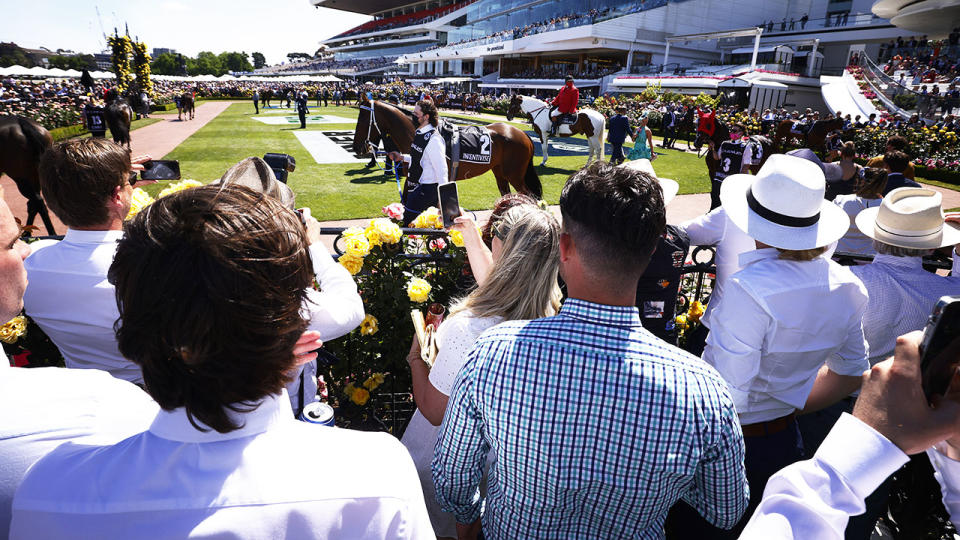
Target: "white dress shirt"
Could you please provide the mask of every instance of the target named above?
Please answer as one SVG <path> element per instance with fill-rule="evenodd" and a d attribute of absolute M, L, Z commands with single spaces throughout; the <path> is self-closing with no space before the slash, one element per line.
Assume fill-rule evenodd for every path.
<path fill-rule="evenodd" d="M 184 410 L 160 411 L 147 431 L 108 447 L 64 444 L 33 465 L 14 497 L 11 538 L 133 538 L 168 539 L 227 537 L 233 538 L 414 539 L 434 539 L 414 465 L 401 443 L 386 433 L 366 433 L 294 421 L 285 395 L 267 397 L 253 412 L 228 414 L 244 426 L 223 435 L 211 429 L 200 431 L 192 426 Z"/>
<path fill-rule="evenodd" d="M 711 328 L 712 312 L 720 302 L 730 277 L 741 269 L 739 258 L 741 254 L 756 249 L 755 241 L 734 225 L 727 215 L 723 207 L 718 207 L 708 213 L 680 224 L 679 228 L 683 229 L 689 237 L 692 246 L 716 246 L 715 262 L 716 268 L 716 278 L 709 302 L 701 321 L 707 328 Z"/>
<path fill-rule="evenodd" d="M 762 500 L 741 535 L 740 540 L 814 539 L 819 540 L 843 540 L 849 516 L 865 512 L 864 499 L 910 459 L 892 443 L 873 429 L 851 415 L 844 413 L 811 459 L 791 464 L 775 474 L 767 481 Z"/>
<path fill-rule="evenodd" d="M 813 386 L 818 370 L 825 363 L 830 370 L 839 375 L 858 376 L 868 367 L 866 345 L 861 324 L 868 297 L 864 286 L 848 269 L 830 260 L 826 254 L 809 261 L 798 262 L 779 259 L 777 249 L 767 248 L 741 254 L 740 261 L 744 268 L 732 277 L 722 301 L 714 310 L 714 326 L 708 336 L 702 359 L 717 369 L 728 383 L 743 425 L 772 420 L 802 409 Z"/>
<path fill-rule="evenodd" d="M 849 230 L 837 243 L 836 251 L 841 252 L 871 255 L 877 253 L 873 247 L 873 240 L 862 233 L 856 225 L 855 218 L 858 213 L 868 208 L 879 206 L 882 202 L 882 198 L 868 199 L 852 194 L 847 195 L 838 195 L 832 202 L 843 209 L 850 219 L 851 224 Z"/>
<path fill-rule="evenodd" d="M 960 522 L 960 462 L 947 457 L 947 443 L 943 441 L 926 451 L 934 470 L 934 474 L 940 485 L 943 496 L 943 502 L 950 516 L 951 521 L 955 523 Z"/>
<path fill-rule="evenodd" d="M 143 380 L 139 366 L 124 358 L 119 352 L 113 327 L 119 317 L 114 288 L 107 280 L 107 272 L 113 260 L 122 231 L 83 231 L 68 229 L 63 241 L 33 246 L 33 252 L 24 262 L 29 281 L 24 297 L 25 310 L 60 349 L 67 367 L 102 369 L 119 378 L 141 384 Z M 335 262 L 323 246 L 318 244 L 310 246 L 310 254 L 317 280 L 323 291 L 308 289 L 303 314 L 311 320 L 309 329 L 319 331 L 324 342 L 344 335 L 360 324 L 364 315 L 364 308 L 355 283 L 347 270 Z M 315 363 L 310 363 L 305 369 L 304 392 L 311 400 L 316 391 Z M 299 378 L 290 385 L 295 392 L 299 390 Z"/>
<path fill-rule="evenodd" d="M 449 176 L 445 150 L 445 146 L 443 139 L 433 126 L 429 124 L 416 130 L 416 134 L 420 134 L 429 131 L 435 131 L 428 141 L 423 153 L 421 161 L 421 165 L 423 172 L 419 182 L 421 184 L 441 184 L 449 181 Z M 411 165 L 411 156 L 408 154 L 403 154 L 403 160 L 407 165 Z"/>
<path fill-rule="evenodd" d="M 66 441 L 88 444 L 113 444 L 147 429 L 159 409 L 156 403 L 138 387 L 98 370 L 76 370 L 57 368 L 10 368 L 5 356 L 0 362 L 0 408 L 4 411 L 0 425 L 0 539 L 7 540 L 14 493 L 27 469 L 40 458 Z"/>
<path fill-rule="evenodd" d="M 871 366 L 893 355 L 897 337 L 923 328 L 937 301 L 941 296 L 960 294 L 960 257 L 953 251 L 953 273 L 948 278 L 923 270 L 921 257 L 900 257 L 878 254 L 871 264 L 850 267 L 852 272 L 862 281 L 869 295 L 869 301 L 863 319 L 863 328 L 869 347 Z"/>

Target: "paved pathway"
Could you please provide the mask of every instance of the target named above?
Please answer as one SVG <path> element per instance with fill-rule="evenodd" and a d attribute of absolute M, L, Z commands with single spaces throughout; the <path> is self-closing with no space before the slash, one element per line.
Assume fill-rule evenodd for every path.
<path fill-rule="evenodd" d="M 133 156 L 147 154 L 156 159 L 160 159 L 222 112 L 233 102 L 223 101 L 210 101 L 197 106 L 194 121 L 178 121 L 175 114 L 154 114 L 164 120 L 135 130 L 131 134 L 131 147 Z M 14 216 L 25 222 L 27 214 L 26 201 L 19 193 L 14 182 L 7 175 L 1 175 L 0 180 L 4 193 L 4 199 L 12 211 Z M 67 228 L 51 213 L 50 215 L 56 230 L 61 235 Z M 40 234 L 47 234 L 38 218 L 34 224 L 41 226 Z"/>

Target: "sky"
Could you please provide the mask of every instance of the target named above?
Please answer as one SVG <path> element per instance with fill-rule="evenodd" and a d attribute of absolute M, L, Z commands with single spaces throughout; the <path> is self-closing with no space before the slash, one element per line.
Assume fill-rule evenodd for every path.
<path fill-rule="evenodd" d="M 20 47 L 31 48 L 68 49 L 84 53 L 100 52 L 106 48 L 103 32 L 112 34 L 115 27 L 122 33 L 127 22 L 131 37 L 136 36 L 151 50 L 156 47 L 171 48 L 192 57 L 201 51 L 223 52 L 227 51 L 262 52 L 270 64 L 287 61 L 286 54 L 290 52 L 315 53 L 321 40 L 338 34 L 370 19 L 368 16 L 324 8 L 316 8 L 307 0 L 91 0 L 37 0 L 16 9 L 4 9 L 4 16 L 0 18 L 0 41 L 17 43 Z"/>

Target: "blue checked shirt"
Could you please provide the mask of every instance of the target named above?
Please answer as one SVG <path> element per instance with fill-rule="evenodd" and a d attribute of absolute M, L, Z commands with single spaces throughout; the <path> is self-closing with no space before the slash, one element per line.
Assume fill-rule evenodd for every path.
<path fill-rule="evenodd" d="M 726 384 L 716 371 L 699 359 L 661 341 L 642 328 L 637 309 L 596 304 L 569 298 L 557 316 L 538 320 L 506 322 L 487 331 L 477 341 L 455 383 L 440 432 L 432 467 L 438 502 L 462 523 L 472 523 L 482 514 L 479 487 L 487 453 L 493 451 L 482 523 L 486 539 L 662 538 L 666 512 L 681 497 L 715 525 L 728 528 L 739 520 L 749 501 L 744 466 L 744 446 L 740 425 Z"/>

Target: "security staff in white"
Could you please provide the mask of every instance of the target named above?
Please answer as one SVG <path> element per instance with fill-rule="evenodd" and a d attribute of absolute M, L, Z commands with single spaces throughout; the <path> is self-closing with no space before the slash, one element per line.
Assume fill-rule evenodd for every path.
<path fill-rule="evenodd" d="M 411 147 L 411 154 L 402 154 L 395 151 L 388 154 L 389 158 L 394 161 L 403 160 L 408 166 L 408 173 L 402 201 L 405 208 L 403 223 L 408 224 L 427 208 L 438 205 L 438 196 L 437 185 L 448 181 L 448 170 L 443 139 L 436 131 L 439 121 L 437 109 L 431 100 L 420 100 L 414 108 L 414 115 L 419 123 Z"/>

